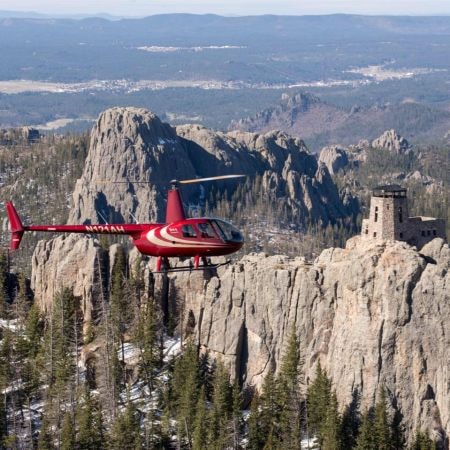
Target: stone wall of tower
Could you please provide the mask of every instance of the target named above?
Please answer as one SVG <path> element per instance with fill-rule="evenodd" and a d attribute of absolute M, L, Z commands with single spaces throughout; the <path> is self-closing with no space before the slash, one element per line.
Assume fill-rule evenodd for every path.
<path fill-rule="evenodd" d="M 390 240 L 408 240 L 408 207 L 406 197 L 379 197 L 373 196 L 371 200 L 369 218 L 363 221 L 362 235 L 370 238 Z"/>

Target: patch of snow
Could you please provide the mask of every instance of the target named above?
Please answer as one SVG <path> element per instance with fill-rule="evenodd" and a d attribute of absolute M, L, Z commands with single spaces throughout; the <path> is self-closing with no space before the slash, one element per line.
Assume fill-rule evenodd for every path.
<path fill-rule="evenodd" d="M 9 329 L 9 330 L 14 332 L 20 329 L 19 321 L 16 319 L 8 320 L 2 319 L 0 319 L 0 327 L 5 329 Z"/>
<path fill-rule="evenodd" d="M 179 355 L 181 352 L 181 338 L 179 337 L 169 337 L 165 340 L 164 345 L 164 362 L 167 362 L 175 356 Z"/>
<path fill-rule="evenodd" d="M 215 45 L 211 45 L 209 46 L 200 46 L 186 47 L 164 46 L 143 46 L 137 47 L 137 51 L 138 50 L 144 51 L 152 53 L 169 53 L 186 51 L 189 52 L 200 52 L 206 50 L 220 50 L 239 49 L 243 49 L 247 48 L 246 46 L 226 45 L 219 46 Z"/>

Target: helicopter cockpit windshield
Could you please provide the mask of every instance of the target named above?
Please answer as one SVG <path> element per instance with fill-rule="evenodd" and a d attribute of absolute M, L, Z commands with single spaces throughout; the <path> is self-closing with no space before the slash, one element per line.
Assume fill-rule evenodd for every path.
<path fill-rule="evenodd" d="M 225 221 L 218 219 L 212 219 L 211 222 L 219 235 L 225 242 L 235 243 L 239 243 L 243 242 L 243 237 L 239 230 L 229 223 Z"/>

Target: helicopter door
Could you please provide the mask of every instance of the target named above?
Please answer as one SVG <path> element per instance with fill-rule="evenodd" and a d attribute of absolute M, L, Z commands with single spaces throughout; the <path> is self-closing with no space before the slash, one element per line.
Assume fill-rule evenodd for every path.
<path fill-rule="evenodd" d="M 206 222 L 207 223 L 198 223 L 197 226 L 199 231 L 202 238 L 213 239 L 217 239 L 217 237 L 210 223 Z"/>

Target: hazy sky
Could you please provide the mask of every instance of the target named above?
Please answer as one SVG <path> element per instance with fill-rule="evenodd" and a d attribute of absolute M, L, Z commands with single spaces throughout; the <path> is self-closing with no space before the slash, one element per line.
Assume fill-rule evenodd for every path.
<path fill-rule="evenodd" d="M 85 14 L 108 13 L 113 15 L 130 16 L 143 16 L 155 14 L 179 12 L 202 13 L 213 13 L 227 15 L 265 14 L 279 14 L 290 15 L 344 13 L 369 14 L 435 15 L 450 14 L 450 0 L 444 0 L 291 0 L 157 0 L 15 0 L 0 0 L 0 10 L 31 11 L 48 14 Z"/>

